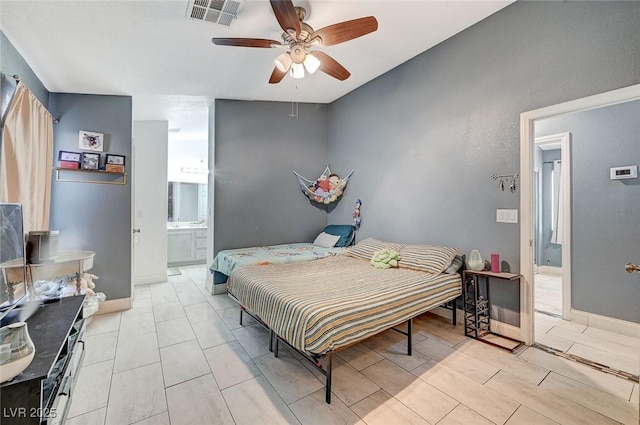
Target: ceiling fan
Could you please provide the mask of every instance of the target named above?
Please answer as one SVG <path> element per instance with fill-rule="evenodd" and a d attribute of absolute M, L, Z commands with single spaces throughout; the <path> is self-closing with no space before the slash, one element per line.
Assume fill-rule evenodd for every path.
<path fill-rule="evenodd" d="M 313 47 L 324 47 L 339 44 L 365 35 L 377 30 L 378 23 L 375 17 L 371 16 L 342 22 L 325 27 L 316 31 L 304 21 L 306 10 L 301 7 L 294 7 L 291 0 L 269 0 L 279 25 L 283 29 L 282 42 L 276 40 L 253 38 L 213 38 L 212 42 L 217 45 L 245 47 L 268 48 L 288 47 L 289 51 L 279 54 L 275 60 L 275 67 L 269 80 L 270 84 L 279 83 L 288 72 L 294 78 L 304 78 L 305 72 L 312 73 L 319 70 L 339 80 L 343 81 L 350 77 L 350 72 L 334 59 L 325 53 L 317 50 L 309 51 Z"/>

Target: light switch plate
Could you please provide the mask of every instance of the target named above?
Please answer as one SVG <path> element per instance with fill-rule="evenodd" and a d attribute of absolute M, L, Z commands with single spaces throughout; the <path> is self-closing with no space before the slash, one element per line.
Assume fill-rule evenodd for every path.
<path fill-rule="evenodd" d="M 518 224 L 518 209 L 496 209 L 496 221 L 500 223 L 511 223 Z"/>

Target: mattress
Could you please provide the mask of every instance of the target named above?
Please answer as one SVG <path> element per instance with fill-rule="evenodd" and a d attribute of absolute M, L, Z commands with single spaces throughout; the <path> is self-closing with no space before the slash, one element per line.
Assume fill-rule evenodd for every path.
<path fill-rule="evenodd" d="M 345 254 L 347 248 L 324 248 L 308 243 L 295 243 L 278 245 L 225 250 L 218 252 L 210 268 L 210 272 L 219 272 L 229 276 L 233 270 L 241 266 L 256 265 L 284 264 L 308 261 L 324 258 L 329 256 Z"/>
<path fill-rule="evenodd" d="M 243 306 L 256 315 L 278 335 L 297 349 L 315 355 L 320 355 L 365 339 L 384 330 L 402 323 L 443 303 L 458 297 L 461 293 L 461 279 L 459 274 L 435 274 L 405 269 L 376 269 L 365 260 L 346 256 L 336 256 L 315 261 L 266 267 L 250 266 L 239 268 L 232 272 L 227 283 L 228 290 Z"/>

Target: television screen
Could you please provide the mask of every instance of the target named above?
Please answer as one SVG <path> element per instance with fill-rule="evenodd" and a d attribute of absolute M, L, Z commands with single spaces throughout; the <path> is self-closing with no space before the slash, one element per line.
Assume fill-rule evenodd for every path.
<path fill-rule="evenodd" d="M 26 286 L 25 273 L 26 269 L 25 260 L 25 251 L 22 208 L 21 204 L 0 203 L 0 317 L 4 316 L 9 310 L 25 297 L 26 293 Z"/>

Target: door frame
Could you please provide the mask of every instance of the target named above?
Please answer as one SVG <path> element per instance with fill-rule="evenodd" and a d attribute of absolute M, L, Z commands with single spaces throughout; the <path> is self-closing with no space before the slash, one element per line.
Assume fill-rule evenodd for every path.
<path fill-rule="evenodd" d="M 130 213 L 131 217 L 131 237 L 130 241 L 131 263 L 131 276 L 130 280 L 131 292 L 131 299 L 133 302 L 135 290 L 135 263 L 136 265 L 135 256 L 135 231 L 134 233 L 135 225 L 135 213 L 136 209 L 135 194 L 135 186 L 136 182 L 135 175 L 135 163 L 136 157 L 135 150 L 136 146 L 132 127 L 132 140 L 130 164 L 131 164 L 131 176 L 130 180 L 131 184 L 131 209 Z"/>
<path fill-rule="evenodd" d="M 623 88 L 525 112 L 520 114 L 520 166 L 521 186 L 520 207 L 521 213 L 520 236 L 520 266 L 522 276 L 520 290 L 520 338 L 526 345 L 532 345 L 534 341 L 534 328 L 533 324 L 534 312 L 533 263 L 534 254 L 533 250 L 534 224 L 534 193 L 533 189 L 534 167 L 534 122 L 539 119 L 548 118 L 556 115 L 588 110 L 603 107 L 640 99 L 640 83 Z"/>
<path fill-rule="evenodd" d="M 566 320 L 572 320 L 571 311 L 571 156 L 570 152 L 571 136 L 571 132 L 566 132 L 545 136 L 534 138 L 534 146 L 549 145 L 559 145 L 561 153 L 561 179 L 563 210 L 562 218 L 563 222 L 562 241 L 561 249 L 562 257 L 562 318 Z M 535 291 L 533 298 L 535 308 Z M 534 236 L 534 249 L 536 249 L 535 242 Z M 535 279 L 531 282 L 535 283 Z M 532 184 L 535 183 L 532 179 Z"/>

